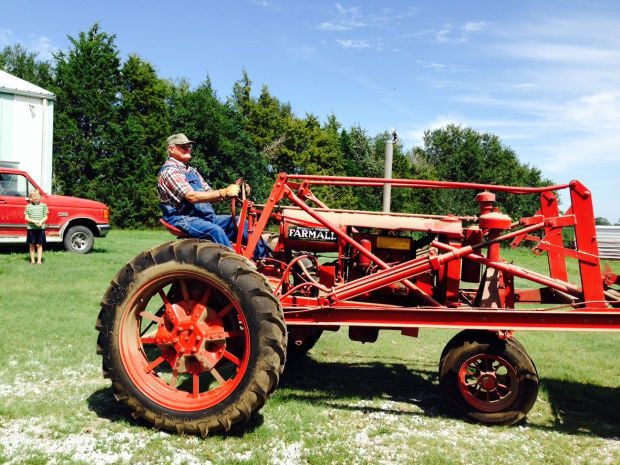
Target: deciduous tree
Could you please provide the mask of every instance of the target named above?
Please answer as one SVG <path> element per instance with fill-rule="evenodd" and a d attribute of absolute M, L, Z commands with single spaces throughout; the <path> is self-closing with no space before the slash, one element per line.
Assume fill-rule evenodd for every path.
<path fill-rule="evenodd" d="M 5 46 L 0 55 L 0 68 L 9 73 L 43 88 L 47 89 L 51 87 L 53 83 L 53 75 L 52 64 L 47 61 L 38 59 L 38 54 L 28 51 L 20 44 Z"/>
<path fill-rule="evenodd" d="M 503 185 L 539 186 L 551 184 L 542 178 L 539 170 L 520 163 L 516 153 L 508 147 L 502 145 L 498 137 L 487 133 L 481 134 L 470 128 L 465 128 L 455 125 L 449 125 L 444 128 L 426 131 L 424 135 L 424 145 L 415 149 L 413 153 L 414 164 L 422 168 L 431 168 L 439 180 L 455 181 Z M 475 192 L 464 190 L 458 191 L 446 190 L 432 193 L 429 199 L 438 213 L 477 214 L 478 206 L 475 200 Z M 540 207 L 538 196 L 512 195 L 497 193 L 497 202 L 503 211 L 514 218 L 531 215 Z"/>
<path fill-rule="evenodd" d="M 220 188 L 241 178 L 248 182 L 252 187 L 252 196 L 258 198 L 266 195 L 267 177 L 267 165 L 265 159 L 256 151 L 249 134 L 245 129 L 240 115 L 231 104 L 220 102 L 208 79 L 194 91 L 185 83 L 175 87 L 171 100 L 172 108 L 171 120 L 173 132 L 184 132 L 196 142 L 192 162 L 207 179 L 213 188 Z"/>

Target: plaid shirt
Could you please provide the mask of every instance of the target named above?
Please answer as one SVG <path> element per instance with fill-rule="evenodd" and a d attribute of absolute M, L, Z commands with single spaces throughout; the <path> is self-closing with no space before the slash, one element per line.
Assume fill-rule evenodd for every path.
<path fill-rule="evenodd" d="M 212 190 L 196 169 L 177 160 L 170 157 L 162 167 L 159 175 L 158 184 L 158 189 L 162 203 L 172 206 L 179 211 L 183 206 L 184 199 L 186 194 L 194 190 L 186 179 L 186 175 L 191 172 L 195 173 L 201 182 L 204 190 L 208 191 Z"/>

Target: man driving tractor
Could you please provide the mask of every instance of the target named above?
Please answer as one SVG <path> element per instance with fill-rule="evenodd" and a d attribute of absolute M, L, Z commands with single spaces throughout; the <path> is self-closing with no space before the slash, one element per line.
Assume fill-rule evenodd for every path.
<path fill-rule="evenodd" d="M 212 189 L 196 169 L 188 164 L 192 157 L 192 142 L 184 133 L 172 134 L 167 139 L 169 156 L 159 172 L 158 189 L 161 200 L 160 204 L 164 221 L 192 237 L 208 239 L 231 248 L 237 234 L 235 222 L 239 220 L 231 215 L 219 215 L 215 213 L 212 203 L 235 197 L 240 193 L 240 186 L 236 184 L 231 184 L 222 189 Z M 266 252 L 264 245 L 259 242 L 255 254 L 260 257 L 265 256 Z M 247 221 L 243 233 L 243 242 L 247 242 Z M 249 193 L 249 186 L 245 185 L 246 193 Z"/>

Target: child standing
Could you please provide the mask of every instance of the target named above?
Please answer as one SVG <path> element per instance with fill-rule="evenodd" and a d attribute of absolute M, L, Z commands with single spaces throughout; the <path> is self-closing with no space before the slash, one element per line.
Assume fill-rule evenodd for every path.
<path fill-rule="evenodd" d="M 37 189 L 30 193 L 30 202 L 25 209 L 25 219 L 28 223 L 27 228 L 27 242 L 29 245 L 31 263 L 35 265 L 35 246 L 37 253 L 37 264 L 42 265 L 42 252 L 43 246 L 46 242 L 45 228 L 45 224 L 48 218 L 48 208 L 46 204 L 40 202 L 42 197 Z"/>

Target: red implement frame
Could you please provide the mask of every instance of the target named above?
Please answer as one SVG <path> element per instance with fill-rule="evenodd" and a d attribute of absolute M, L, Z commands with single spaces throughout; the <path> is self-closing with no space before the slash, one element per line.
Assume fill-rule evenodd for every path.
<path fill-rule="evenodd" d="M 455 182 L 300 175 L 292 175 L 281 173 L 265 205 L 257 209 L 249 202 L 244 200 L 242 217 L 248 217 L 250 234 L 247 246 L 243 247 L 240 238 L 235 245 L 238 253 L 250 258 L 270 218 L 281 219 L 279 203 L 285 199 L 304 212 L 317 224 L 336 235 L 341 244 L 347 244 L 381 269 L 371 275 L 345 282 L 338 281 L 328 288 L 317 283 L 318 297 L 302 297 L 289 293 L 275 292 L 283 306 L 287 325 L 314 325 L 323 327 L 354 326 L 402 330 L 406 333 L 417 327 L 468 328 L 502 330 L 620 331 L 620 293 L 610 287 L 602 275 L 597 246 L 591 192 L 577 180 L 568 184 L 543 187 L 517 187 Z M 390 266 L 357 241 L 340 226 L 326 218 L 327 207 L 315 197 L 309 187 L 319 185 L 344 186 L 382 186 L 386 184 L 399 188 L 465 189 L 487 193 L 533 194 L 540 196 L 541 208 L 534 216 L 505 224 L 507 218 L 481 201 L 480 229 L 485 233 L 477 243 L 466 245 L 457 241 L 433 241 L 429 249 L 412 260 Z M 458 301 L 460 278 L 462 261 L 484 265 L 489 271 L 502 274 L 501 305 L 497 307 L 461 305 Z M 515 245 L 523 240 L 538 241 L 535 253 L 547 252 L 549 264 L 548 276 L 507 263 L 499 257 L 499 242 L 512 240 Z M 423 301 L 425 305 L 410 307 L 364 301 L 364 294 L 391 285 L 402 285 Z M 444 303 L 412 282 L 415 278 L 432 272 L 441 272 L 446 284 Z M 569 284 L 566 257 L 577 259 L 579 266 L 581 285 Z M 560 215 L 555 192 L 566 189 L 570 192 L 571 206 L 565 214 Z M 563 246 L 562 228 L 574 228 L 576 250 Z M 533 282 L 543 287 L 531 289 L 515 289 L 514 277 Z M 556 303 L 561 305 L 521 310 L 513 307 L 527 303 Z M 531 234 L 535 231 L 542 231 L 542 238 Z M 442 217 L 447 221 L 456 217 Z M 486 256 L 480 252 L 487 248 Z"/>

